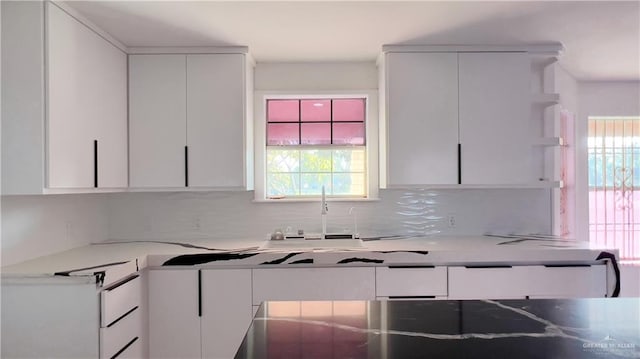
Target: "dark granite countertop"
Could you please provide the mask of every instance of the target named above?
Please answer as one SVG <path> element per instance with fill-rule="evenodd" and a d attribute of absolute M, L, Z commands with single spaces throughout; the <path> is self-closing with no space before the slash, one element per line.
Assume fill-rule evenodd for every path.
<path fill-rule="evenodd" d="M 236 359 L 247 358 L 368 358 L 539 358 L 543 359 L 566 358 L 640 358 L 640 298 L 600 298 L 594 299 L 556 299 L 457 301 L 452 300 L 436 301 L 423 300 L 411 301 L 264 302 L 258 311 L 236 355 Z"/>

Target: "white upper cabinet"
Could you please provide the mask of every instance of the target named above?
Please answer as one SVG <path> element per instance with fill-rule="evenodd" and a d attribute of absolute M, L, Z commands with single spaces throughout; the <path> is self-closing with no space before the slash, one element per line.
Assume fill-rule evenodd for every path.
<path fill-rule="evenodd" d="M 220 186 L 225 187 L 244 187 L 244 125 L 245 117 L 244 54 L 219 54 L 217 55 L 187 55 L 187 144 L 189 148 L 189 186 L 196 187 Z"/>
<path fill-rule="evenodd" d="M 458 124 L 457 77 L 458 67 L 456 53 L 389 53 L 386 58 L 388 95 L 387 99 L 388 119 L 388 183 L 392 185 L 436 184 L 450 184 L 457 183 L 458 170 L 457 163 Z"/>
<path fill-rule="evenodd" d="M 185 187 L 186 107 L 186 55 L 136 55 L 129 57 L 129 109 L 130 119 L 129 123 L 130 155 L 130 187 Z"/>
<path fill-rule="evenodd" d="M 534 182 L 531 159 L 532 153 L 532 143 L 529 131 L 530 107 L 530 57 L 527 53 L 459 53 L 459 114 L 461 153 L 461 175 L 463 184 L 524 184 Z"/>
<path fill-rule="evenodd" d="M 47 2 L 47 45 L 48 77 L 46 94 L 48 98 L 48 188 L 127 187 L 127 148 L 126 85 L 127 81 L 126 54 L 54 4 Z"/>
<path fill-rule="evenodd" d="M 122 46 L 61 3 L 22 1 L 18 2 L 2 2 L 2 153 L 2 194 L 35 194 L 51 192 L 71 192 L 93 190 L 96 186 L 100 188 L 127 188 L 127 55 L 121 50 Z"/>
<path fill-rule="evenodd" d="M 386 145 L 386 171 L 387 186 L 394 187 L 425 185 L 527 185 L 534 182 L 532 171 L 532 145 L 529 134 L 530 102 L 529 88 L 530 60 L 528 52 L 455 52 L 440 48 L 439 52 L 390 51 L 385 54 L 383 84 L 386 102 Z"/>
<path fill-rule="evenodd" d="M 226 54 L 182 54 L 160 55 L 156 54 L 130 55 L 130 80 L 129 85 L 130 105 L 130 187 L 135 188 L 215 187 L 232 188 L 246 188 L 245 171 L 246 167 L 245 158 L 247 120 L 246 113 L 246 82 L 247 70 L 245 54 L 230 53 Z"/>

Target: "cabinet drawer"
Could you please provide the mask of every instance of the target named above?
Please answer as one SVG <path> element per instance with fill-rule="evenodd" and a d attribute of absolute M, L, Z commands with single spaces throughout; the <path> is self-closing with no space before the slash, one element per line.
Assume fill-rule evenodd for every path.
<path fill-rule="evenodd" d="M 375 268 L 356 268 L 307 268 L 285 269 L 253 269 L 253 305 L 258 305 L 262 302 L 268 300 L 371 300 L 375 298 Z"/>
<path fill-rule="evenodd" d="M 135 338 L 140 336 L 141 330 L 140 308 L 136 308 L 125 316 L 113 323 L 108 327 L 100 328 L 100 358 L 111 358 L 120 351 Z"/>
<path fill-rule="evenodd" d="M 448 289 L 449 299 L 523 299 L 529 294 L 527 290 L 527 282 L 528 275 L 526 267 L 449 267 L 448 272 L 449 284 Z"/>
<path fill-rule="evenodd" d="M 107 326 L 140 304 L 141 288 L 141 281 L 140 277 L 136 275 L 124 281 L 109 288 L 105 289 L 101 292 L 101 327 L 105 327 Z"/>
<path fill-rule="evenodd" d="M 561 298 L 600 297 L 605 297 L 607 292 L 606 283 L 606 265 L 586 265 L 584 266 L 533 266 L 529 267 L 529 279 L 531 288 L 530 295 L 534 297 Z"/>
<path fill-rule="evenodd" d="M 381 297 L 388 297 L 435 296 L 447 296 L 447 267 L 376 267 L 376 296 Z"/>

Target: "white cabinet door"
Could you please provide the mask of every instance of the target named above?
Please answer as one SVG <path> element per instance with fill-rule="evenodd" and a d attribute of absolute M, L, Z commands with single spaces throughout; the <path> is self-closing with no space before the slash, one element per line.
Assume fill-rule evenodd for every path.
<path fill-rule="evenodd" d="M 389 53 L 386 58 L 387 76 L 388 185 L 439 184 L 458 184 L 458 66 L 456 53 Z"/>
<path fill-rule="evenodd" d="M 375 271 L 374 267 L 362 268 L 306 268 L 284 269 L 253 269 L 253 304 L 258 305 L 262 302 L 268 300 L 370 300 L 375 299 Z"/>
<path fill-rule="evenodd" d="M 199 305 L 198 288 L 198 270 L 166 270 L 150 270 L 148 274 L 149 341 L 149 358 L 201 358 L 201 353 Z"/>
<path fill-rule="evenodd" d="M 95 34 L 90 32 L 95 39 L 90 47 L 82 50 L 86 53 L 83 56 L 96 65 L 89 78 L 93 86 L 91 92 L 93 100 L 92 113 L 94 138 L 98 141 L 98 187 L 110 188 L 119 187 L 127 187 L 128 181 L 127 101 L 127 55 Z"/>
<path fill-rule="evenodd" d="M 606 278 L 606 265 L 592 265 L 590 266 L 532 266 L 528 269 L 530 281 L 530 298 L 566 298 L 605 297 L 607 293 Z"/>
<path fill-rule="evenodd" d="M 462 184 L 520 184 L 533 182 L 531 163 L 532 150 L 529 129 L 530 105 L 529 99 L 530 85 L 530 62 L 529 55 L 525 53 L 459 53 L 459 117 L 461 152 Z"/>
<path fill-rule="evenodd" d="M 129 60 L 129 131 L 130 187 L 185 187 L 186 109 L 186 55 L 153 55 L 130 55 Z"/>
<path fill-rule="evenodd" d="M 47 93 L 48 99 L 48 188 L 89 188 L 95 185 L 94 168 L 98 166 L 98 187 L 127 187 L 126 110 L 126 54 L 105 40 L 52 3 L 47 3 L 48 73 Z M 94 141 L 98 141 L 98 160 L 94 161 Z"/>
<path fill-rule="evenodd" d="M 415 297 L 447 297 L 447 267 L 376 267 L 376 297 L 395 297 L 400 298 L 404 297 L 408 298 Z"/>
<path fill-rule="evenodd" d="M 448 267 L 448 289 L 449 299 L 522 299 L 526 298 L 528 290 L 527 289 L 528 278 L 527 267 L 489 267 L 485 268 L 477 267 Z"/>
<path fill-rule="evenodd" d="M 246 332 L 250 325 L 253 315 L 251 290 L 251 269 L 222 269 L 218 270 L 202 270 L 202 311 L 201 326 L 202 358 L 233 358 L 243 339 Z"/>
<path fill-rule="evenodd" d="M 217 54 L 213 55 L 187 55 L 187 144 L 189 148 L 189 186 L 198 187 L 244 187 L 244 127 L 245 56 L 241 54 Z"/>

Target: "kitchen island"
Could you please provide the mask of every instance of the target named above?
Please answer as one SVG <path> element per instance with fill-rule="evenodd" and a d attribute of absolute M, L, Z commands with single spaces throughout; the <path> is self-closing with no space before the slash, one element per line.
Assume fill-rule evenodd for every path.
<path fill-rule="evenodd" d="M 294 301 L 288 302 L 268 301 L 261 305 L 236 355 L 235 359 L 290 358 L 351 358 L 355 359 L 396 358 L 586 358 L 640 358 L 640 300 L 636 298 L 592 299 L 479 300 L 405 301 Z"/>

